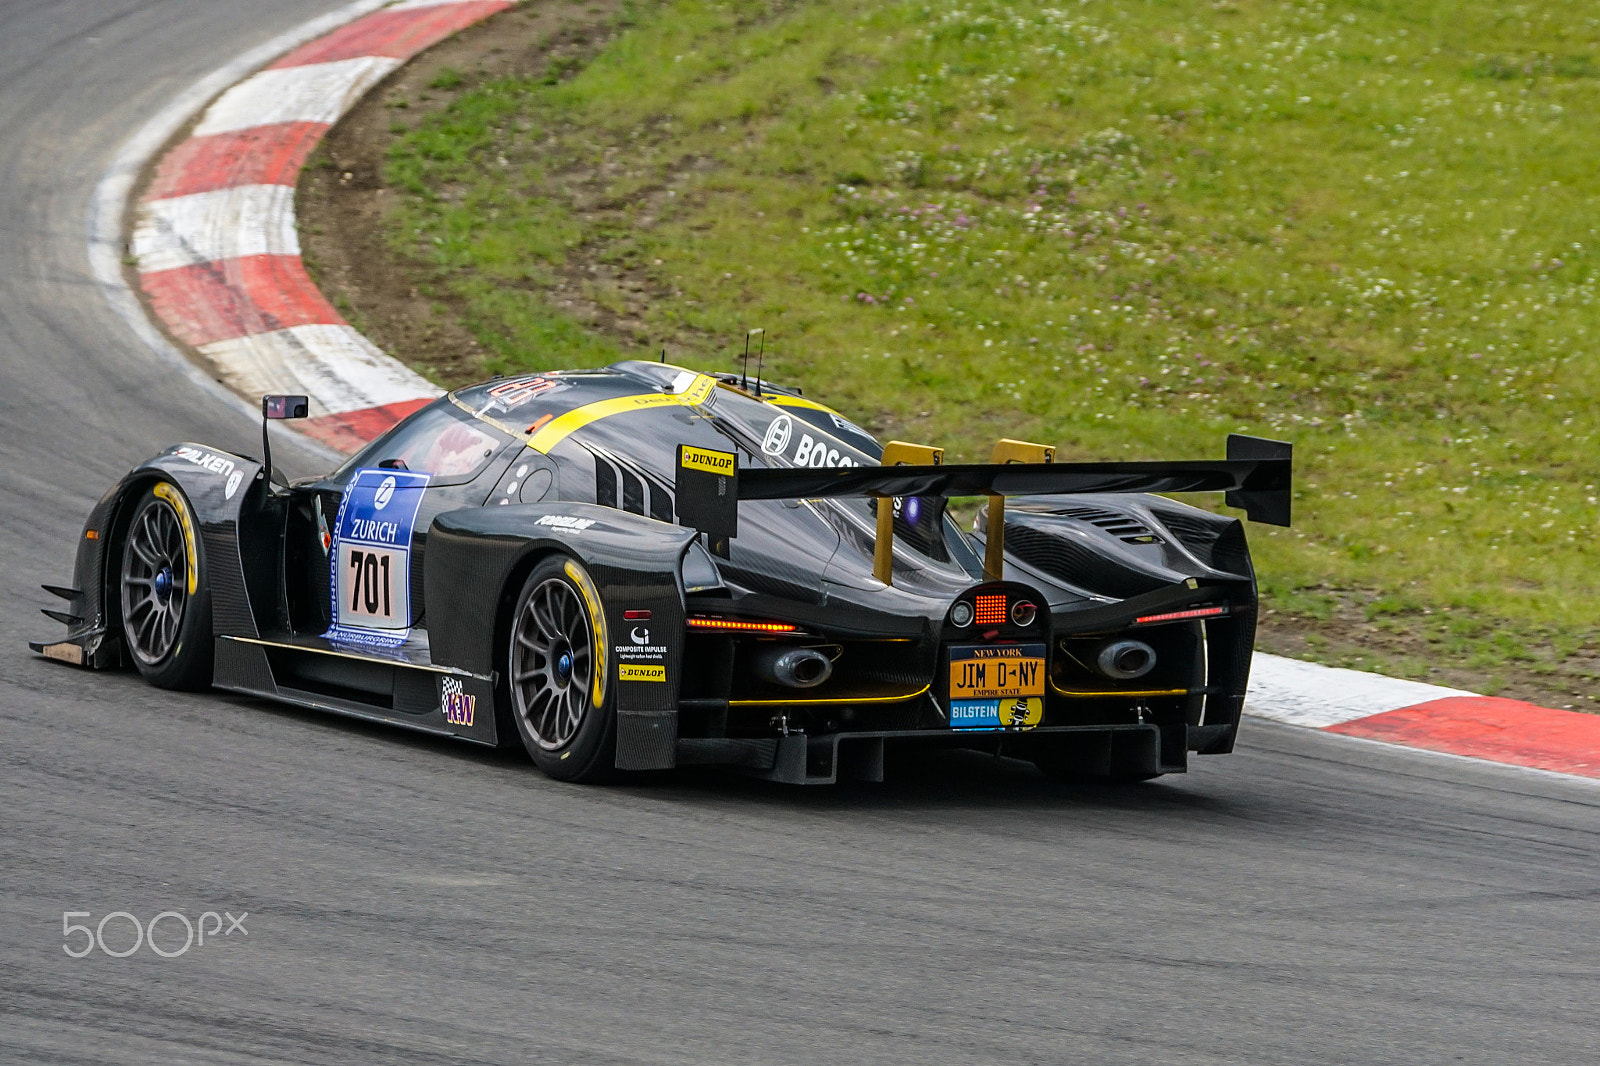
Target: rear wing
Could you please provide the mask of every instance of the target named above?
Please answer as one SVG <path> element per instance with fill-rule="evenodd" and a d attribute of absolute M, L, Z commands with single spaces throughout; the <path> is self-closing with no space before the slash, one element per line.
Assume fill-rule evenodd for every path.
<path fill-rule="evenodd" d="M 814 499 L 836 497 L 916 497 L 989 496 L 990 508 L 984 567 L 986 577 L 998 581 L 1003 571 L 1004 499 L 1009 496 L 1054 494 L 1224 492 L 1226 505 L 1243 509 L 1251 520 L 1282 526 L 1290 525 L 1292 488 L 1292 444 L 1232 433 L 1228 439 L 1225 461 L 1053 463 L 1053 447 L 1002 439 L 990 464 L 943 465 L 941 449 L 890 441 L 879 467 L 785 468 L 738 469 L 737 455 L 680 445 L 677 475 L 677 514 L 679 522 L 707 533 L 715 548 L 726 550 L 725 539 L 735 535 L 739 500 Z M 887 584 L 892 547 L 892 509 L 879 508 L 874 573 Z"/>

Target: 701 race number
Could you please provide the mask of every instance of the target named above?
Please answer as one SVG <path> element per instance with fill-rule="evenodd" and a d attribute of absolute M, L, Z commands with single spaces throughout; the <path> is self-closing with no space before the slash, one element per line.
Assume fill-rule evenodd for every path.
<path fill-rule="evenodd" d="M 404 552 L 357 545 L 341 545 L 340 556 L 342 600 L 340 605 L 342 620 L 374 628 L 406 628 L 409 624 L 409 590 L 404 579 L 408 572 Z"/>

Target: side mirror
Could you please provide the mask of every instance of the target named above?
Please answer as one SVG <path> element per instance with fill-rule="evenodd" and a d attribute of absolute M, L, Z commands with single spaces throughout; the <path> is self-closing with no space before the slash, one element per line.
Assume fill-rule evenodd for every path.
<path fill-rule="evenodd" d="M 303 419 L 308 417 L 309 407 L 308 395 L 291 395 L 269 394 L 262 397 L 262 415 L 263 475 L 270 491 L 273 474 L 270 445 L 267 429 L 269 420 L 284 420 Z"/>
<path fill-rule="evenodd" d="M 308 417 L 308 397 L 304 395 L 264 395 L 262 401 L 263 418 L 271 420 L 300 419 Z"/>

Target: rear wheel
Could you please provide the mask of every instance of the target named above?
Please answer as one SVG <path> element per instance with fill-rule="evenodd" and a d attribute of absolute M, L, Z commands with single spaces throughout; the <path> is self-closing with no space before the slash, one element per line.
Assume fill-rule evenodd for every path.
<path fill-rule="evenodd" d="M 592 782 L 613 777 L 615 744 L 614 685 L 609 683 L 606 630 L 597 588 L 580 563 L 566 556 L 553 556 L 540 562 L 529 576 L 518 599 L 512 621 L 507 656 L 508 705 L 518 733 L 536 765 L 547 774 L 561 780 Z"/>
<path fill-rule="evenodd" d="M 209 590 L 191 513 L 181 491 L 172 483 L 159 482 L 146 492 L 137 504 L 123 540 L 119 573 L 119 596 L 124 642 L 140 673 L 155 686 L 176 689 L 203 689 L 212 681 L 213 647 Z"/>

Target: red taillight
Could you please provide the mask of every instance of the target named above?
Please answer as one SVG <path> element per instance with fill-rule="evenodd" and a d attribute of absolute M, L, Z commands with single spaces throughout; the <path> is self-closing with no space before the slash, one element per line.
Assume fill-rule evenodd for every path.
<path fill-rule="evenodd" d="M 687 620 L 687 624 L 690 629 L 733 632 L 772 633 L 788 633 L 797 631 L 797 627 L 789 623 L 752 621 L 728 619 L 696 617 L 691 616 Z"/>
<path fill-rule="evenodd" d="M 1007 617 L 1006 597 L 1002 594 L 997 595 L 978 595 L 974 597 L 975 609 L 975 622 L 980 625 L 1001 625 L 1006 623 Z"/>
<path fill-rule="evenodd" d="M 639 609 L 631 609 L 623 611 L 623 616 L 625 620 L 650 620 L 652 615 L 651 610 Z"/>
<path fill-rule="evenodd" d="M 1215 617 L 1227 614 L 1229 610 L 1224 606 L 1209 606 L 1137 617 L 1134 624 L 1149 624 Z"/>

